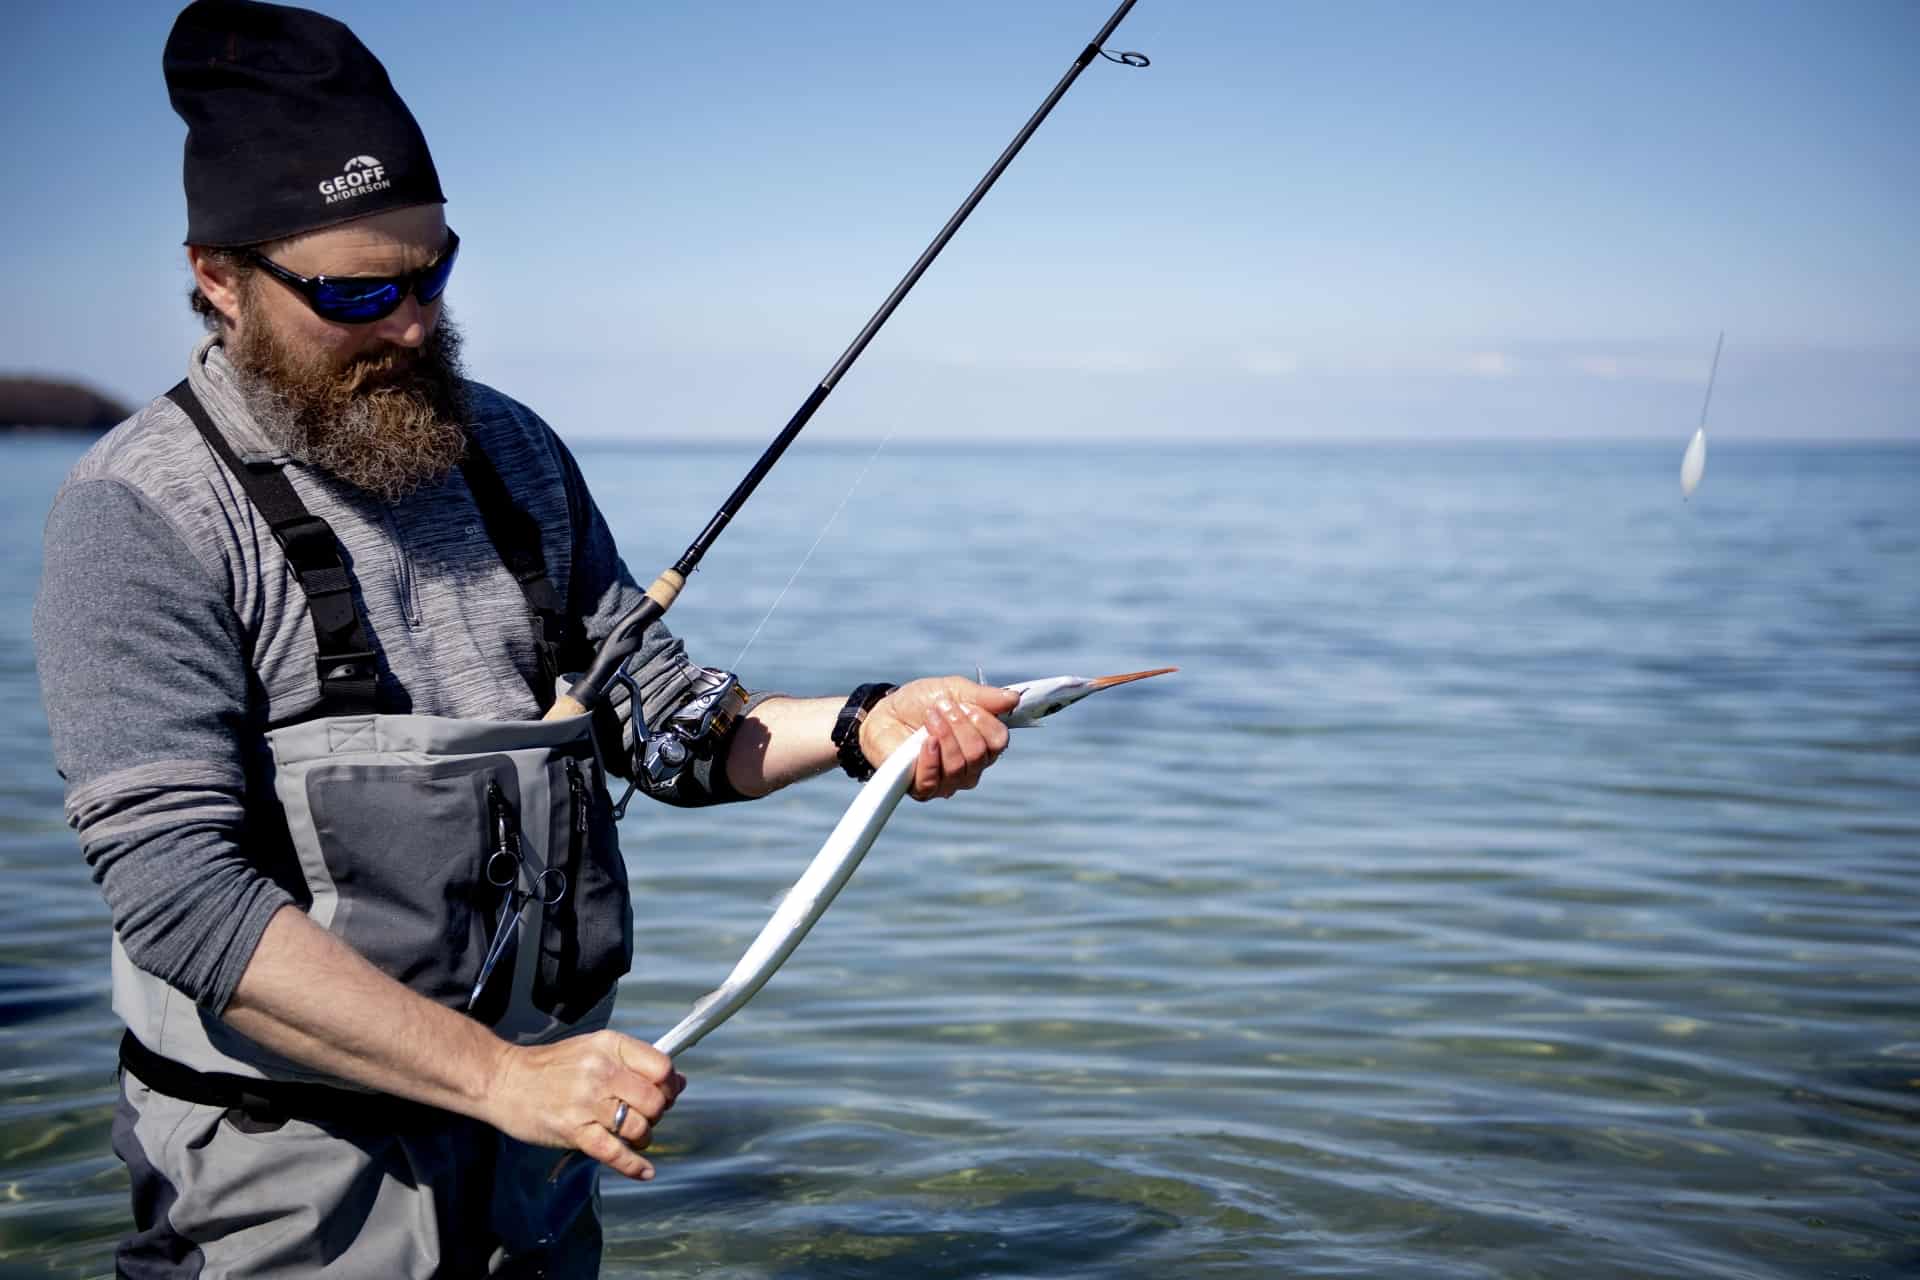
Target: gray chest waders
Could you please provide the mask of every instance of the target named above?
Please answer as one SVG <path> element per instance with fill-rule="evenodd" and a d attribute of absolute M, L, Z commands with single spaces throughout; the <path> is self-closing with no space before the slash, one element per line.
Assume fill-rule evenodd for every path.
<path fill-rule="evenodd" d="M 309 916 L 411 990 L 475 1017 L 512 1042 L 535 1043 L 606 1024 L 614 985 L 632 961 L 630 894 L 588 716 L 545 722 L 475 720 L 379 712 L 376 657 L 353 601 L 353 584 L 329 525 L 308 512 L 277 465 L 243 463 L 184 382 L 168 394 L 186 412 L 273 530 L 306 596 L 317 640 L 321 699 L 310 718 L 268 731 L 271 783 L 300 874 Z M 321 1109 L 342 1082 L 290 1063 L 239 1035 L 158 980 L 135 970 L 116 946 L 115 1003 L 130 1028 L 122 1058 L 149 1083 L 190 1101 L 235 1105 L 224 1098 L 276 1099 L 293 1111 Z M 535 693 L 548 705 L 564 660 L 583 648 L 546 573 L 537 523 L 513 504 L 497 473 L 471 440 L 462 467 L 488 535 L 527 597 L 542 661 Z"/>

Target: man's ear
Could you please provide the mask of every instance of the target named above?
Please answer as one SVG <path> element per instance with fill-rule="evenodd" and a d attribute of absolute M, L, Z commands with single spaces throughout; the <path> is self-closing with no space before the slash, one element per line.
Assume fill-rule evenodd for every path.
<path fill-rule="evenodd" d="M 230 255 L 209 253 L 200 246 L 190 245 L 186 249 L 197 288 L 221 316 L 227 326 L 232 327 L 238 323 L 241 310 L 242 269 L 234 263 Z"/>

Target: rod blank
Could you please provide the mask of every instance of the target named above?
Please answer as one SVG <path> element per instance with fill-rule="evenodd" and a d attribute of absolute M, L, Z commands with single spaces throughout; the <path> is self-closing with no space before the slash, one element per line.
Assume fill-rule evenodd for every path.
<path fill-rule="evenodd" d="M 1055 107 L 1138 0 L 1123 0 L 949 219 L 685 551 L 669 571 L 684 579 L 692 574 L 709 549 L 838 384 Z M 647 627 L 663 615 L 673 600 L 651 596 L 614 625 L 589 668 L 556 703 L 546 718 L 583 714 L 603 698 L 619 667 L 637 650 Z"/>

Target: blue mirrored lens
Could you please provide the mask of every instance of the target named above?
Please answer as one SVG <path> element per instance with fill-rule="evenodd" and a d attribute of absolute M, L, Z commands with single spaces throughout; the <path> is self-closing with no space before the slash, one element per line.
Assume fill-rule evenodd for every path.
<path fill-rule="evenodd" d="M 402 296 L 397 283 L 387 282 L 370 287 L 322 282 L 315 291 L 313 298 L 315 308 L 324 318 L 346 322 L 362 322 L 381 318 L 398 308 Z"/>

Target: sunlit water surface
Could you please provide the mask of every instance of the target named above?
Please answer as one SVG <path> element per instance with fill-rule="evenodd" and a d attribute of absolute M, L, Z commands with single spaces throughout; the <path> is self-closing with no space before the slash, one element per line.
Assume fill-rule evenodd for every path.
<path fill-rule="evenodd" d="M 1179 664 L 1180 675 L 1105 695 L 1022 737 L 978 794 L 902 811 L 825 922 L 754 1005 L 681 1061 L 693 1084 L 661 1133 L 657 1182 L 606 1186 L 610 1276 L 1900 1276 L 1920 1268 L 1920 450 L 1716 445 L 1711 470 L 1691 504 L 1680 502 L 1673 445 L 1026 449 L 893 446 L 883 453 L 741 665 L 752 685 L 840 692 L 863 680 L 983 666 L 990 680 Z M 5 441 L 0 839 L 0 1273 L 102 1277 L 127 1214 L 123 1174 L 107 1148 L 116 1026 L 107 1005 L 106 915 L 62 820 L 27 639 L 40 521 L 76 442 Z M 707 812 L 635 811 L 623 828 L 636 891 L 638 952 L 617 1025 L 656 1035 L 723 974 L 850 797 L 837 775 L 758 804 Z M 672 619 L 704 662 L 729 664 L 863 464 L 866 451 L 801 445 L 729 531 Z M 631 563 L 644 579 L 677 552 L 757 451 L 741 447 L 581 453 Z"/>

